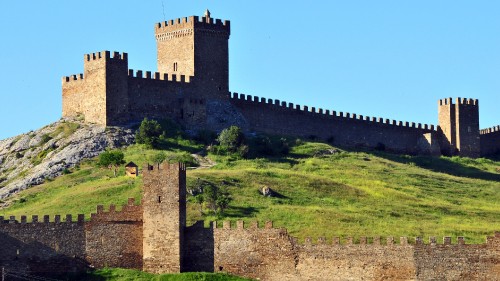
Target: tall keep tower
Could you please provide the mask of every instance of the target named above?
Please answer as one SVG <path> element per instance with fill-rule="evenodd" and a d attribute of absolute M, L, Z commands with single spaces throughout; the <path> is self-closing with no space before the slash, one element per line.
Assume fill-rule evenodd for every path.
<path fill-rule="evenodd" d="M 148 272 L 157 273 L 178 273 L 182 271 L 181 262 L 183 257 L 184 243 L 184 231 L 186 224 L 186 170 L 184 165 L 179 163 L 175 164 L 165 164 L 167 163 L 156 166 L 149 166 L 144 170 L 143 211 L 143 270 Z"/>
<path fill-rule="evenodd" d="M 221 97 L 226 95 L 229 90 L 229 75 L 228 42 L 230 34 L 230 22 L 226 20 L 223 22 L 219 19 L 214 20 L 210 15 L 208 9 L 200 20 L 198 16 L 191 16 L 187 18 L 182 18 L 159 23 L 155 27 L 155 33 L 157 44 L 157 57 L 158 71 L 164 73 L 170 73 L 178 75 L 194 76 L 196 82 L 199 82 L 204 94 L 210 97 Z"/>
<path fill-rule="evenodd" d="M 478 100 L 476 99 L 456 98 L 456 104 L 454 104 L 451 98 L 438 100 L 438 116 L 439 126 L 444 137 L 441 146 L 445 155 L 457 155 L 476 158 L 480 156 L 480 141 Z"/>

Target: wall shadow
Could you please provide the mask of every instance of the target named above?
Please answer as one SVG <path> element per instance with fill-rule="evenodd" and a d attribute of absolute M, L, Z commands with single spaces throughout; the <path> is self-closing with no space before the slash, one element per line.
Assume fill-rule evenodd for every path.
<path fill-rule="evenodd" d="M 214 272 L 214 237 L 213 226 L 212 222 L 209 228 L 204 228 L 204 221 L 198 221 L 191 226 L 186 227 L 184 233 L 185 245 L 183 259 L 183 264 L 181 270 L 183 272 Z"/>
<path fill-rule="evenodd" d="M 8 277 L 6 280 L 30 280 L 21 276 L 33 275 L 41 277 L 54 278 L 69 276 L 73 276 L 81 272 L 85 272 L 89 268 L 87 262 L 80 257 L 74 256 L 69 256 L 58 252 L 54 249 L 36 241 L 27 243 L 20 240 L 0 231 L 0 242 L 1 246 L 0 255 L 0 267 L 4 267 Z"/>
<path fill-rule="evenodd" d="M 435 172 L 444 173 L 450 175 L 492 181 L 500 181 L 500 174 L 493 173 L 478 169 L 478 168 L 467 166 L 453 161 L 445 157 L 416 156 L 409 156 L 386 153 L 378 152 L 367 152 L 379 157 L 399 163 L 415 165 L 421 168 Z"/>

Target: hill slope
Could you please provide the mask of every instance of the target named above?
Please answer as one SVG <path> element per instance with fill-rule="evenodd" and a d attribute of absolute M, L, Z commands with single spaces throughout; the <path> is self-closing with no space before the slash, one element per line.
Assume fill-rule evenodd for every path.
<path fill-rule="evenodd" d="M 188 170 L 188 188 L 194 188 L 200 180 L 220 186 L 228 190 L 234 199 L 225 213 L 218 217 L 211 215 L 205 207 L 201 209 L 192 196 L 188 198 L 188 225 L 198 220 L 273 220 L 276 226 L 286 227 L 292 235 L 299 237 L 366 236 L 465 236 L 468 242 L 483 242 L 486 235 L 500 229 L 500 162 L 486 159 L 413 157 L 366 151 L 344 151 L 322 143 L 294 141 L 290 153 L 281 157 L 260 158 L 247 160 L 228 156 L 208 155 L 217 164 L 210 168 Z M 85 162 L 63 175 L 17 195 L 14 203 L 0 211 L 0 215 L 61 214 L 93 213 L 96 204 L 125 204 L 128 197 L 140 198 L 142 181 L 140 177 L 134 180 L 123 176 L 123 169 L 118 177 L 114 178 L 111 171 L 95 168 L 94 160 Z M 127 161 L 133 161 L 142 167 L 156 151 L 136 144 L 123 149 Z M 180 138 L 172 138 L 167 153 L 173 157 L 200 150 L 201 144 Z M 275 193 L 275 197 L 264 197 L 258 191 L 264 186 L 269 186 Z"/>
<path fill-rule="evenodd" d="M 108 147 L 113 147 L 131 144 L 135 138 L 131 131 L 118 128 L 105 128 L 100 126 L 82 123 L 77 120 L 61 119 L 61 120 L 46 126 L 38 130 L 0 141 L 0 199 L 8 197 L 17 192 L 42 183 L 46 180 L 59 176 L 64 170 L 75 166 L 83 160 L 97 156 Z"/>

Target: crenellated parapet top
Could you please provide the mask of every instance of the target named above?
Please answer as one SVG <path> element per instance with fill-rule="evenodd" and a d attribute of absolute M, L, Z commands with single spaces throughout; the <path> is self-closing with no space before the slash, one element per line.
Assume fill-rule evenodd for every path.
<path fill-rule="evenodd" d="M 235 93 L 229 93 L 229 97 L 234 100 L 244 102 L 249 102 L 255 104 L 273 106 L 283 110 L 290 110 L 307 114 L 313 114 L 325 118 L 340 119 L 346 121 L 355 121 L 381 125 L 394 126 L 404 128 L 419 129 L 433 132 L 437 131 L 437 126 L 412 122 L 406 122 L 387 119 L 379 117 L 373 117 L 360 115 L 353 113 L 332 111 L 330 110 L 325 110 L 321 108 L 309 107 L 278 100 L 268 99 L 260 97 Z"/>
<path fill-rule="evenodd" d="M 500 132 L 500 125 L 498 125 L 496 126 L 484 129 L 481 129 L 480 132 L 481 135 L 484 135 L 492 133 Z"/>
<path fill-rule="evenodd" d="M 78 214 L 77 220 L 73 220 L 73 216 L 71 214 L 67 214 L 63 221 L 61 219 L 61 215 L 57 215 L 53 216 L 53 220 L 49 215 L 44 215 L 41 221 L 38 215 L 32 215 L 29 223 L 26 215 L 20 216 L 20 220 L 16 219 L 16 216 L 11 216 L 8 218 L 3 217 L 5 216 L 0 216 L 0 224 L 4 223 L 5 224 L 40 224 L 69 223 L 76 223 L 83 224 L 85 220 L 84 214 Z"/>
<path fill-rule="evenodd" d="M 96 209 L 96 213 L 91 213 L 90 222 L 115 221 L 142 221 L 142 205 L 135 205 L 135 198 L 129 198 L 127 204 L 122 207 L 121 211 L 117 211 L 115 205 L 109 205 L 109 211 L 105 211 L 103 205 L 98 205 Z M 63 220 L 61 219 L 61 215 L 56 215 L 52 218 L 48 215 L 44 215 L 42 221 L 38 215 L 32 215 L 30 222 L 25 215 L 21 216 L 19 221 L 14 215 L 7 218 L 0 216 L 0 224 L 49 224 L 72 223 L 85 224 L 85 214 L 78 214 L 76 221 L 71 214 L 67 214 Z"/>
<path fill-rule="evenodd" d="M 88 61 L 107 60 L 115 60 L 128 61 L 128 54 L 124 52 L 122 53 L 121 53 L 114 51 L 112 57 L 110 51 L 105 50 L 105 51 L 98 52 L 86 54 L 84 56 L 84 61 Z"/>
<path fill-rule="evenodd" d="M 417 247 L 420 246 L 461 246 L 466 245 L 465 237 L 459 235 L 454 242 L 451 236 L 444 236 L 440 242 L 434 237 L 430 237 L 426 243 L 422 237 L 416 237 L 410 240 L 407 236 L 399 237 L 398 243 L 395 238 L 391 236 L 382 239 L 380 236 L 372 237 L 361 236 L 357 241 L 352 237 L 346 237 L 342 239 L 339 237 L 334 237 L 330 240 L 324 237 L 319 237 L 315 242 L 311 237 L 306 237 L 304 242 L 302 245 L 306 246 L 323 245 L 339 246 L 360 245 L 388 246 L 392 246 L 396 245 L 403 246 L 413 245 Z M 500 245 L 500 232 L 495 232 L 494 236 L 488 236 L 484 244 L 478 244 L 481 245 Z M 297 240 L 295 237 L 294 240 L 297 244 Z"/>
<path fill-rule="evenodd" d="M 477 103 L 479 103 L 478 99 L 466 98 L 462 98 L 458 97 L 457 99 L 456 97 L 455 103 L 461 105 L 473 105 L 478 106 L 479 104 Z M 439 106 L 452 105 L 454 104 L 452 98 L 451 97 L 449 98 L 441 99 L 437 102 Z"/>
<path fill-rule="evenodd" d="M 307 246 L 318 245 L 331 245 L 333 246 L 338 245 L 342 245 L 346 246 L 351 245 L 361 245 L 388 246 L 397 245 L 401 246 L 416 245 L 425 245 L 424 240 L 420 237 L 416 237 L 410 241 L 408 237 L 400 237 L 398 242 L 394 237 L 390 236 L 383 239 L 379 236 L 371 237 L 361 236 L 358 241 L 351 237 L 333 237 L 330 241 L 325 237 L 320 237 L 315 241 L 310 237 L 306 237 L 304 241 L 303 245 Z M 436 237 L 429 237 L 427 245 L 465 245 L 465 237 L 457 237 L 456 244 L 452 243 L 452 237 L 443 237 L 442 243 L 438 243 Z M 298 239 L 293 239 L 296 241 Z"/>
<path fill-rule="evenodd" d="M 105 63 L 106 62 L 113 61 L 117 62 L 128 63 L 128 54 L 124 52 L 121 53 L 116 51 L 112 53 L 109 51 L 103 51 L 99 52 L 91 53 L 84 55 L 84 63 L 101 62 Z M 84 73 L 79 73 L 81 74 L 76 74 L 68 76 L 63 76 L 62 79 L 63 85 L 66 83 L 76 83 L 85 81 L 84 78 Z"/>
<path fill-rule="evenodd" d="M 135 205 L 135 198 L 129 198 L 127 204 L 122 206 L 121 211 L 117 211 L 115 205 L 110 205 L 108 211 L 105 210 L 103 205 L 98 205 L 96 209 L 96 213 L 91 213 L 91 222 L 100 222 L 123 221 L 142 221 L 142 205 Z"/>
<path fill-rule="evenodd" d="M 149 80 L 166 81 L 184 83 L 189 83 L 193 82 L 194 78 L 194 76 L 179 75 L 173 74 L 164 73 L 147 71 L 138 70 L 134 72 L 134 70 L 129 68 L 128 73 L 128 77 L 130 78 L 147 79 Z"/>
<path fill-rule="evenodd" d="M 228 37 L 230 33 L 230 21 L 227 20 L 215 19 L 207 17 L 190 16 L 157 23 L 155 26 L 155 33 L 157 41 L 163 41 L 175 38 L 193 35 L 194 31 L 213 36 L 217 36 Z"/>
<path fill-rule="evenodd" d="M 64 83 L 75 82 L 83 82 L 84 80 L 84 74 L 82 73 L 78 74 L 77 74 L 69 76 L 63 76 L 62 79 L 63 85 Z"/>
<path fill-rule="evenodd" d="M 185 172 L 186 170 L 186 165 L 183 163 L 169 163 L 163 162 L 163 163 L 155 165 L 150 165 L 148 164 L 144 166 L 143 172 L 144 178 L 147 178 L 147 175 L 152 174 L 159 174 L 163 172 L 178 171 Z"/>
<path fill-rule="evenodd" d="M 237 222 L 227 221 L 220 222 L 216 221 L 209 221 L 209 228 L 213 229 L 237 231 L 242 230 L 249 230 L 270 229 L 274 229 L 285 230 L 282 228 L 274 228 L 272 221 L 267 221 L 263 223 L 257 221 L 253 221 L 248 224 L 241 220 L 235 221 Z M 201 228 L 205 228 L 205 224 L 204 221 L 196 221 L 193 225 L 188 228 L 200 229 Z"/>

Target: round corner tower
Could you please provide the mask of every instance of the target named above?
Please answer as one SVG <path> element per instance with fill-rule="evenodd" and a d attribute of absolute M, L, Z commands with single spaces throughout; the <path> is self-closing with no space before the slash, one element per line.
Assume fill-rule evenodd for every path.
<path fill-rule="evenodd" d="M 222 97 L 226 95 L 229 90 L 229 71 L 228 42 L 230 34 L 230 22 L 211 18 L 208 9 L 200 20 L 198 16 L 192 16 L 163 22 L 155 25 L 155 35 L 157 43 L 157 59 L 158 71 L 162 73 L 170 73 L 177 76 L 184 75 L 187 77 L 193 76 L 200 89 L 203 89 L 203 94 L 212 97 Z"/>

